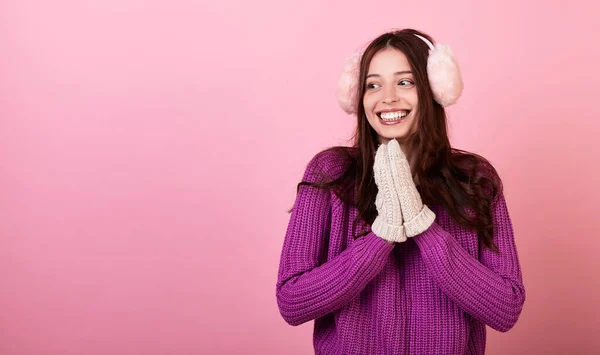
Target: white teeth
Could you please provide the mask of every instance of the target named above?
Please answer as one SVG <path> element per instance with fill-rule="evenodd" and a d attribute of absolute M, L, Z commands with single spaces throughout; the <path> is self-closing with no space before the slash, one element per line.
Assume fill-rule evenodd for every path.
<path fill-rule="evenodd" d="M 393 120 L 404 117 L 408 114 L 406 111 L 398 111 L 394 112 L 390 112 L 382 113 L 380 115 L 382 119 L 387 120 Z"/>

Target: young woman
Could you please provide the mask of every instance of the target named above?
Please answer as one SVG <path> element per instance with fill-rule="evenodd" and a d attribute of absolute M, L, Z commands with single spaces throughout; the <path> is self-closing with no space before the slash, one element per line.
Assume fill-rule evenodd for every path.
<path fill-rule="evenodd" d="M 356 114 L 357 125 L 353 147 L 334 147 L 316 154 L 309 163 L 298 189 L 282 249 L 276 292 L 279 309 L 286 322 L 295 326 L 314 319 L 314 348 L 316 354 L 333 355 L 417 354 L 425 355 L 485 354 L 486 326 L 505 333 L 517 322 L 526 298 L 512 227 L 499 176 L 493 166 L 482 156 L 450 147 L 444 107 L 454 103 L 461 94 L 463 85 L 458 65 L 449 47 L 443 44 L 433 45 L 431 37 L 412 28 L 383 34 L 371 42 L 364 51 L 353 57 L 340 81 L 339 103 L 346 111 Z"/>

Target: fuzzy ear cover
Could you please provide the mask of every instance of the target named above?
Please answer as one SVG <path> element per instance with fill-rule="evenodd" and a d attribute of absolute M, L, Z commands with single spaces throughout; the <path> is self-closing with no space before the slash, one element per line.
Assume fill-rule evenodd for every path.
<path fill-rule="evenodd" d="M 458 99 L 462 93 L 464 86 L 459 66 L 457 61 L 449 46 L 445 44 L 438 44 L 432 49 L 433 45 L 423 37 L 416 35 L 427 43 L 430 48 L 427 66 L 428 77 L 435 101 L 444 107 L 454 104 Z M 362 54 L 362 51 L 356 51 L 346 61 L 338 82 L 337 99 L 340 106 L 346 113 L 351 114 L 356 113 L 358 104 L 357 99 L 358 89 L 359 67 Z"/>
<path fill-rule="evenodd" d="M 445 44 L 439 44 L 430 52 L 428 60 L 427 67 L 428 76 L 435 101 L 444 107 L 454 104 L 460 96 L 464 86 L 458 63 L 449 46 Z"/>
<path fill-rule="evenodd" d="M 354 52 L 347 60 L 340 76 L 338 84 L 337 97 L 339 105 L 346 113 L 351 114 L 355 113 L 357 110 L 357 104 L 358 84 L 360 60 L 362 56 L 362 52 Z"/>

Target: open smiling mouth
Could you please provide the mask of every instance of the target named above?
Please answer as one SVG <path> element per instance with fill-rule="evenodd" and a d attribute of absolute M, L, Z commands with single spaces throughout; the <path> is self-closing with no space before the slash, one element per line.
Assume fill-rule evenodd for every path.
<path fill-rule="evenodd" d="M 382 112 L 377 114 L 377 115 L 382 123 L 387 125 L 396 124 L 401 122 L 404 121 L 410 112 L 409 110 L 402 110 L 404 111 L 386 112 Z"/>

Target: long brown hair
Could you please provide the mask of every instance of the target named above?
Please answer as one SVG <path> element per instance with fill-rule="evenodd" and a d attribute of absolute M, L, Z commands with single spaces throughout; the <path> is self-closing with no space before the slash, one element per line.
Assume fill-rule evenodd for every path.
<path fill-rule="evenodd" d="M 435 43 L 430 36 L 414 29 L 404 29 L 383 34 L 372 41 L 365 50 L 361 58 L 357 100 L 357 126 L 352 138 L 354 144 L 350 147 L 337 146 L 326 149 L 322 152 L 332 151 L 343 156 L 346 163 L 342 175 L 319 183 L 303 181 L 298 184 L 297 192 L 302 184 L 324 188 L 332 188 L 336 195 L 345 203 L 356 206 L 358 210 L 358 217 L 370 225 L 378 214 L 374 203 L 377 192 L 373 170 L 374 158 L 378 143 L 378 135 L 368 122 L 366 117 L 362 99 L 365 92 L 365 80 L 371 60 L 376 53 L 385 48 L 394 48 L 405 54 L 411 67 L 417 88 L 419 118 L 417 131 L 409 140 L 409 149 L 416 162 L 412 172 L 414 176 L 418 177 L 420 193 L 424 204 L 430 206 L 437 204 L 441 205 L 455 222 L 468 230 L 477 231 L 481 244 L 496 252 L 498 251 L 493 241 L 493 223 L 490 209 L 494 197 L 502 191 L 502 183 L 495 168 L 486 159 L 479 155 L 451 147 L 447 131 L 447 120 L 444 108 L 434 101 L 426 70 L 429 48 L 426 43 L 414 34 L 418 34 Z M 354 235 L 354 238 L 364 236 L 367 232 Z"/>

